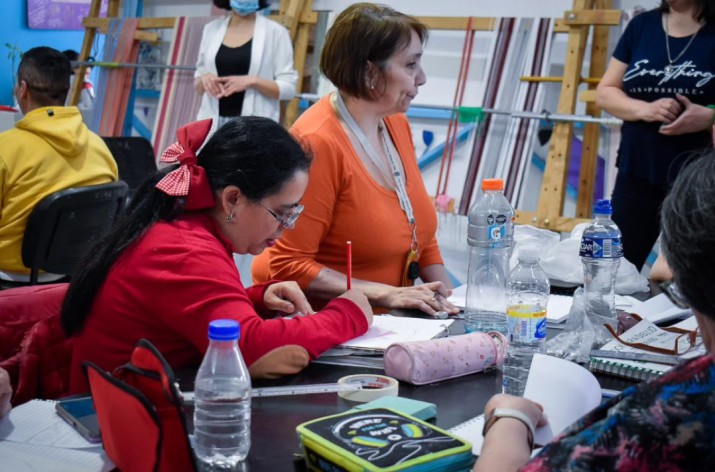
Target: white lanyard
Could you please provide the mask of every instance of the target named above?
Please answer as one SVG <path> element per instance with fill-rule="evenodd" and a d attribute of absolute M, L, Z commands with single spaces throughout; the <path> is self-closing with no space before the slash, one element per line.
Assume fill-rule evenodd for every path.
<path fill-rule="evenodd" d="M 418 246 L 416 234 L 416 223 L 411 203 L 407 193 L 405 180 L 396 161 L 389 148 L 385 130 L 385 123 L 379 124 L 379 130 L 383 143 L 386 156 L 396 183 L 395 189 L 400 205 L 406 216 L 412 233 L 412 240 L 411 249 L 417 252 Z M 385 175 L 384 171 L 377 153 L 357 123 L 349 112 L 339 92 L 336 91 L 333 95 L 333 100 L 335 104 L 338 115 L 359 141 L 369 160 L 378 168 L 389 183 L 389 177 Z"/>

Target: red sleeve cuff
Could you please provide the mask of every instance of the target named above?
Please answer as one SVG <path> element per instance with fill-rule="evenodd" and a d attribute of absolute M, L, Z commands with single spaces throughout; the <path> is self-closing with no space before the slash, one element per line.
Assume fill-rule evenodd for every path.
<path fill-rule="evenodd" d="M 280 282 L 279 280 L 273 280 L 262 283 L 253 285 L 246 289 L 248 296 L 256 311 L 262 319 L 269 318 L 275 316 L 275 312 L 267 309 L 264 303 L 264 297 L 266 289 L 273 284 Z"/>
<path fill-rule="evenodd" d="M 348 314 L 353 323 L 355 331 L 354 337 L 364 334 L 369 328 L 367 320 L 359 306 L 352 301 L 345 298 L 335 298 L 327 304 L 322 311 L 333 310 Z"/>

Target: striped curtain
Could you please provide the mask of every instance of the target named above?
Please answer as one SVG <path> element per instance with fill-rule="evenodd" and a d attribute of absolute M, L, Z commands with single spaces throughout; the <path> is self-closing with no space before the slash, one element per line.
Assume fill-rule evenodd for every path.
<path fill-rule="evenodd" d="M 175 141 L 177 129 L 187 123 L 195 120 L 200 102 L 200 96 L 195 92 L 194 85 L 193 71 L 168 69 L 165 75 L 152 135 L 155 154 L 159 156 L 171 144 Z M 178 17 L 174 30 L 174 36 L 168 58 L 168 65 L 195 66 L 197 61 L 201 37 L 205 24 L 215 18 L 209 17 Z"/>
<path fill-rule="evenodd" d="M 95 88 L 96 92 L 93 111 L 89 125 L 90 129 L 101 136 L 121 136 L 127 109 L 127 105 L 131 91 L 134 68 L 113 68 L 101 67 Z M 138 24 L 138 19 L 134 18 L 130 19 L 115 18 L 110 20 L 105 42 L 101 61 L 125 63 L 136 63 L 139 49 L 139 42 L 134 39 Z"/>
<path fill-rule="evenodd" d="M 552 18 L 502 18 L 491 46 L 489 69 L 481 106 L 498 110 L 540 112 L 543 107 L 543 84 L 521 81 L 519 77 L 548 75 L 551 62 L 551 49 L 554 36 Z M 479 184 L 483 178 L 503 178 L 505 182 L 505 194 L 513 204 L 518 201 L 526 169 L 533 151 L 538 120 L 515 119 L 504 115 L 487 115 L 475 140 L 467 170 L 461 199 L 459 205 L 459 214 L 466 214 L 471 203 L 478 193 Z"/>

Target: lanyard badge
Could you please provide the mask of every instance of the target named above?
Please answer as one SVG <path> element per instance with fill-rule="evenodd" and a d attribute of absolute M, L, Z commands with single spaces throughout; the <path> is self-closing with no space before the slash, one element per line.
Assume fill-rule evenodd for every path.
<path fill-rule="evenodd" d="M 383 143 L 386 158 L 395 181 L 395 190 L 401 208 L 405 214 L 411 233 L 411 245 L 406 261 L 402 279 L 402 286 L 412 286 L 414 282 L 419 276 L 419 251 L 416 230 L 416 222 L 412 206 L 407 192 L 405 179 L 397 163 L 399 159 L 392 155 L 387 139 L 387 134 L 384 123 L 380 123 L 378 130 Z M 382 168 L 378 154 L 349 112 L 339 92 L 334 92 L 331 101 L 338 116 L 357 138 L 368 158 L 378 169 Z M 385 181 L 390 182 L 387 176 Z"/>
<path fill-rule="evenodd" d="M 402 279 L 401 286 L 412 286 L 414 282 L 419 276 L 419 266 L 418 262 L 419 258 L 419 254 L 415 249 L 410 249 L 407 257 Z"/>
<path fill-rule="evenodd" d="M 414 285 L 414 281 L 420 276 L 420 268 L 418 263 L 419 257 L 419 250 L 416 232 L 416 225 L 413 220 L 410 225 L 412 236 L 412 241 L 403 272 L 402 282 L 401 286 L 405 287 Z"/>

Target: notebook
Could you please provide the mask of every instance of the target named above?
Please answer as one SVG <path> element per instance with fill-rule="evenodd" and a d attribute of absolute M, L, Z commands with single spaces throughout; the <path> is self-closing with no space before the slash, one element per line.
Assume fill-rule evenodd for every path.
<path fill-rule="evenodd" d="M 589 369 L 594 372 L 604 373 L 632 380 L 647 381 L 657 377 L 670 370 L 672 365 L 634 360 L 597 357 L 590 357 Z M 620 336 L 627 342 L 639 342 L 651 345 L 669 348 L 673 347 L 676 334 L 657 329 L 652 323 L 644 319 Z M 603 346 L 600 350 L 606 350 L 633 353 L 645 353 L 650 352 L 625 345 L 614 339 Z M 683 360 L 698 356 L 705 352 L 701 342 L 695 348 L 679 356 Z M 673 326 L 685 329 L 694 330 L 697 326 L 695 316 L 691 317 Z"/>
<path fill-rule="evenodd" d="M 627 311 L 638 314 L 642 317 L 654 323 L 663 323 L 677 319 L 687 318 L 693 315 L 692 309 L 684 309 L 676 306 L 669 300 L 665 294 L 662 293 L 645 301 L 638 301 Z"/>
<path fill-rule="evenodd" d="M 391 344 L 397 342 L 419 341 L 432 339 L 438 337 L 445 336 L 448 332 L 449 326 L 453 323 L 453 319 L 442 320 L 402 317 L 386 315 L 382 315 L 373 317 L 373 323 L 365 334 L 345 342 L 338 346 L 339 349 L 350 349 L 378 351 L 382 352 Z M 332 351 L 327 351 L 323 356 L 330 356 Z"/>
<path fill-rule="evenodd" d="M 598 382 L 591 372 L 575 363 L 559 358 L 542 354 L 535 354 L 525 388 L 524 397 L 540 403 L 549 421 L 547 425 L 536 429 L 535 445 L 544 445 L 571 424 L 597 406 L 601 400 L 601 390 Z M 480 415 L 447 430 L 473 444 L 473 454 L 479 455 L 483 444 L 482 430 L 484 423 L 484 416 Z"/>
<path fill-rule="evenodd" d="M 54 401 L 33 400 L 12 409 L 8 416 L 0 420 L 0 470 L 11 470 L 15 472 L 32 472 L 42 470 L 81 472 L 85 471 L 90 472 L 109 471 L 115 468 L 104 452 L 101 444 L 90 443 L 85 439 L 64 420 L 57 415 Z"/>

